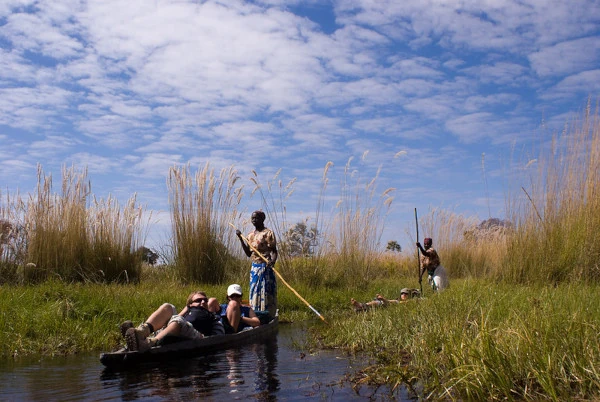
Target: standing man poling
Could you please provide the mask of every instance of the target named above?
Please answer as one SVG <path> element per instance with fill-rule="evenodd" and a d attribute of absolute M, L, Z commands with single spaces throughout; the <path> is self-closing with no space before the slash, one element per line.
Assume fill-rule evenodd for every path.
<path fill-rule="evenodd" d="M 240 231 L 236 229 L 236 234 L 240 240 L 243 249 L 246 255 L 251 258 L 252 264 L 250 275 L 250 284 L 249 301 L 252 308 L 256 311 L 268 311 L 271 317 L 275 316 L 277 308 L 277 287 L 275 275 L 273 268 L 278 256 L 276 241 L 275 236 L 273 231 L 265 227 L 264 222 L 266 217 L 264 211 L 254 211 L 251 216 L 251 221 L 255 228 L 255 230 L 249 233 L 247 237 L 248 242 L 252 247 L 245 243 Z M 265 257 L 267 261 L 265 261 L 253 250 L 256 250 Z"/>
<path fill-rule="evenodd" d="M 432 246 L 432 238 L 424 238 L 424 244 L 425 248 L 423 248 L 419 242 L 415 243 L 421 252 L 420 262 L 421 268 L 419 279 L 419 283 L 421 283 L 424 272 L 428 271 L 428 280 L 434 291 L 440 291 L 448 287 L 449 283 L 447 274 L 445 268 L 440 263 L 440 259 L 436 251 Z"/>

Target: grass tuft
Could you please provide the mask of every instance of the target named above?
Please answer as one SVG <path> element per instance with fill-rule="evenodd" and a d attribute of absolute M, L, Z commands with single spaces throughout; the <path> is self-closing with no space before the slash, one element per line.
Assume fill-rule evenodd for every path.
<path fill-rule="evenodd" d="M 213 284 L 223 282 L 226 277 L 227 268 L 240 264 L 229 252 L 234 240 L 230 224 L 239 218 L 237 208 L 241 200 L 243 187 L 238 185 L 239 177 L 236 170 L 232 167 L 222 170 L 217 177 L 208 163 L 193 176 L 189 173 L 189 167 L 174 167 L 170 169 L 168 182 L 173 230 L 172 246 L 175 256 L 175 262 L 180 280 L 187 282 L 196 281 Z"/>

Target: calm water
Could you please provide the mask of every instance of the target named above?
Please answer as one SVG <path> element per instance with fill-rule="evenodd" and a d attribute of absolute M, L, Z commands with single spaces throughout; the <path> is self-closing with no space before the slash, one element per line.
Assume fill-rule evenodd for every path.
<path fill-rule="evenodd" d="M 391 396 L 389 389 L 361 387 L 358 394 L 344 378 L 368 363 L 330 351 L 320 351 L 314 354 L 303 354 L 301 346 L 304 342 L 305 332 L 297 325 L 280 324 L 279 333 L 270 340 L 260 344 L 247 345 L 242 348 L 216 352 L 206 356 L 184 359 L 168 363 L 143 365 L 135 370 L 112 371 L 100 364 L 98 353 L 61 358 L 0 363 L 0 401 L 131 401 L 135 400 L 154 401 L 184 401 L 203 400 L 212 401 L 235 400 L 381 400 L 409 400 L 404 389 L 398 390 Z"/>

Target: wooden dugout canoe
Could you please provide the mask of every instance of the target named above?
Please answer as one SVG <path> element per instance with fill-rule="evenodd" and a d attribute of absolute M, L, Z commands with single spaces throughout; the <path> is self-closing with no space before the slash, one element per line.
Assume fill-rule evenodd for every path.
<path fill-rule="evenodd" d="M 100 361 L 105 367 L 115 368 L 131 366 L 140 363 L 175 359 L 183 357 L 187 357 L 196 356 L 249 343 L 259 342 L 277 333 L 278 327 L 278 315 L 268 323 L 233 334 L 216 335 L 194 340 L 185 340 L 153 347 L 147 351 L 143 352 L 135 351 L 129 351 L 125 348 L 112 352 L 102 353 L 100 356 Z"/>

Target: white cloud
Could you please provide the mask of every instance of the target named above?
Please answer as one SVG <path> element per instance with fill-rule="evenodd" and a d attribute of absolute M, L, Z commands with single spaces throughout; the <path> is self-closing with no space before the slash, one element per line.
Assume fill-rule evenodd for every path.
<path fill-rule="evenodd" d="M 540 77 L 568 75 L 583 69 L 591 69 L 600 65 L 600 40 L 596 37 L 589 37 L 568 41 L 562 42 L 552 46 L 546 47 L 528 56 L 534 70 Z"/>
<path fill-rule="evenodd" d="M 493 64 L 484 64 L 469 68 L 464 68 L 461 72 L 471 75 L 477 78 L 480 83 L 500 85 L 505 85 L 509 87 L 522 85 L 527 78 L 528 70 L 525 66 L 523 66 L 516 63 L 502 62 L 498 62 Z"/>
<path fill-rule="evenodd" d="M 117 190 L 121 195 L 138 191 L 158 209 L 166 209 L 165 177 L 172 165 L 211 163 L 219 167 L 235 164 L 246 181 L 252 168 L 267 176 L 279 169 L 298 176 L 303 191 L 290 214 L 315 209 L 303 202 L 315 199 L 321 170 L 328 160 L 334 161 L 339 173 L 348 158 L 369 149 L 369 160 L 360 168 L 371 169 L 380 162 L 401 174 L 382 173 L 386 186 L 402 188 L 396 194 L 400 205 L 418 201 L 408 189 L 422 188 L 413 182 L 420 172 L 434 167 L 441 174 L 431 183 L 444 191 L 427 193 L 433 205 L 447 197 L 459 199 L 468 169 L 477 164 L 481 151 L 490 155 L 490 163 L 499 163 L 488 147 L 499 154 L 516 136 L 526 141 L 542 117 L 551 126 L 599 90 L 599 10 L 594 1 L 562 2 L 555 0 L 462 0 L 310 2 L 314 8 L 303 14 L 306 2 L 260 1 L 170 1 L 64 0 L 41 2 L 8 0 L 0 4 L 0 156 L 2 182 L 11 187 L 34 179 L 37 161 L 54 172 L 64 163 L 87 164 L 101 183 L 94 188 Z M 399 149 L 407 150 L 406 159 L 390 160 Z M 328 12 L 322 19 L 309 20 L 317 9 Z M 463 202 L 476 210 L 481 206 L 468 200 Z M 335 24 L 319 25 L 335 17 Z"/>
<path fill-rule="evenodd" d="M 149 178 L 156 177 L 166 177 L 169 171 L 169 168 L 176 165 L 180 165 L 185 162 L 182 157 L 182 155 L 161 153 L 150 153 L 143 156 L 132 168 L 132 173 L 140 176 Z"/>
<path fill-rule="evenodd" d="M 600 91 L 600 69 L 586 71 L 564 78 L 552 89 L 557 93 L 563 96 L 569 94 L 580 93 L 584 99 L 588 96 L 593 96 Z"/>
<path fill-rule="evenodd" d="M 79 152 L 70 156 L 66 162 L 67 165 L 72 165 L 82 167 L 87 167 L 91 175 L 98 173 L 103 174 L 111 172 L 124 166 L 118 160 L 109 156 L 102 156 L 87 152 Z"/>
<path fill-rule="evenodd" d="M 448 47 L 455 46 L 467 46 L 474 49 L 498 49 L 521 54 L 524 50 L 555 43 L 565 38 L 574 38 L 597 31 L 597 24 L 600 18 L 600 12 L 594 0 L 579 0 L 576 5 L 559 0 L 505 0 L 483 1 L 478 0 L 454 1 L 445 1 L 433 0 L 400 2 L 392 0 L 356 0 L 351 2 L 342 2 L 337 4 L 337 13 L 340 22 L 347 24 L 354 22 L 370 25 L 401 40 L 409 38 L 424 40 L 424 44 L 430 43 L 428 39 L 436 40 Z"/>

